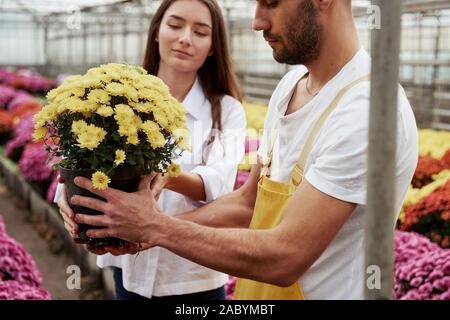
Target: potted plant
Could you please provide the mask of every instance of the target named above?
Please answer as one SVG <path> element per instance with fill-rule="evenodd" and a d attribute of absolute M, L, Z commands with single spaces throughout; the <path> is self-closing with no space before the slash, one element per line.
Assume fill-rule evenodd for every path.
<path fill-rule="evenodd" d="M 61 176 L 66 186 L 68 200 L 75 193 L 99 198 L 86 190 L 78 188 L 72 181 L 77 175 L 91 178 L 94 188 L 103 190 L 109 186 L 129 192 L 136 191 L 141 176 L 154 172 L 167 173 L 177 175 L 180 169 L 173 161 L 180 156 L 183 150 L 189 149 L 189 131 L 185 124 L 186 120 L 184 107 L 171 95 L 167 86 L 157 77 L 147 74 L 146 70 L 140 67 L 121 64 L 107 64 L 89 70 L 86 74 L 69 77 L 57 88 L 49 92 L 47 96 L 48 104 L 34 117 L 35 125 L 34 139 L 45 141 L 50 160 L 54 157 L 63 157 L 53 167 L 61 167 Z M 93 239 L 86 236 L 86 230 L 94 227 L 81 225 L 80 230 L 80 238 L 97 246 L 108 245 L 122 245 L 123 241 L 116 239 Z M 76 206 L 72 207 L 75 213 L 102 214 L 94 210 Z"/>

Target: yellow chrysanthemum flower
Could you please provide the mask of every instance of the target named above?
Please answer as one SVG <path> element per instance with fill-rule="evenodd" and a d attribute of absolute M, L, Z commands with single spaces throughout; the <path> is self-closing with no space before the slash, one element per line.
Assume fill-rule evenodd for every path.
<path fill-rule="evenodd" d="M 164 136 L 161 132 L 157 131 L 153 131 L 151 132 L 146 132 L 147 136 L 147 139 L 153 149 L 160 148 L 164 147 L 166 142 Z"/>
<path fill-rule="evenodd" d="M 153 111 L 153 115 L 155 119 L 155 120 L 161 127 L 165 128 L 169 127 L 170 124 L 165 113 L 161 110 L 157 110 L 159 111 Z"/>
<path fill-rule="evenodd" d="M 133 105 L 133 109 L 134 109 L 139 112 L 143 113 L 147 113 L 148 114 L 154 110 L 154 104 L 149 102 L 140 102 L 142 103 L 137 103 Z"/>
<path fill-rule="evenodd" d="M 160 128 L 158 124 L 150 120 L 147 120 L 142 124 L 140 128 L 146 133 L 148 134 L 154 131 L 160 131 Z"/>
<path fill-rule="evenodd" d="M 79 135 L 83 132 L 86 131 L 87 125 L 87 123 L 83 120 L 77 120 L 79 121 L 74 121 L 72 124 L 72 131 L 74 134 Z"/>
<path fill-rule="evenodd" d="M 88 95 L 88 100 L 101 104 L 106 104 L 110 101 L 111 97 L 104 91 L 100 89 L 93 89 L 95 90 L 91 90 Z"/>
<path fill-rule="evenodd" d="M 97 109 L 96 113 L 105 118 L 113 115 L 114 114 L 114 110 L 110 107 L 105 105 Z"/>
<path fill-rule="evenodd" d="M 189 151 L 191 150 L 190 141 L 190 137 L 189 130 L 185 128 L 179 128 L 175 130 L 174 130 L 173 134 L 176 140 L 177 145 L 183 150 Z"/>
<path fill-rule="evenodd" d="M 41 127 L 39 128 L 38 128 L 34 131 L 33 136 L 34 141 L 38 141 L 44 139 L 46 136 L 48 132 L 48 129 L 45 127 Z"/>
<path fill-rule="evenodd" d="M 115 82 L 114 82 L 107 84 L 105 88 L 108 93 L 115 96 L 122 96 L 124 93 L 124 88 L 123 84 Z"/>
<path fill-rule="evenodd" d="M 108 186 L 108 185 L 111 181 L 109 177 L 104 173 L 100 171 L 96 171 L 92 176 L 91 180 L 93 185 L 93 188 L 99 190 L 105 190 Z"/>
<path fill-rule="evenodd" d="M 74 86 L 74 87 L 70 89 L 70 90 L 75 97 L 82 97 L 84 96 L 86 91 L 85 88 L 81 88 L 81 87 Z"/>
<path fill-rule="evenodd" d="M 128 136 L 127 140 L 127 144 L 138 145 L 139 143 L 139 139 L 137 134 L 133 135 Z"/>
<path fill-rule="evenodd" d="M 126 156 L 125 151 L 118 149 L 120 150 L 116 150 L 115 155 L 115 163 L 117 166 L 125 162 Z"/>
<path fill-rule="evenodd" d="M 100 128 L 93 125 L 88 125 L 77 137 L 77 143 L 78 141 L 80 147 L 83 148 L 87 149 L 92 151 L 92 150 L 96 149 L 99 145 L 104 139 L 107 133 L 103 128 Z"/>
<path fill-rule="evenodd" d="M 58 114 L 57 107 L 57 105 L 55 104 L 50 104 L 46 106 L 39 112 L 39 115 L 43 121 L 51 121 L 55 120 Z"/>
<path fill-rule="evenodd" d="M 124 95 L 128 98 L 137 102 L 139 99 L 138 91 L 133 87 L 127 84 L 125 84 L 124 87 Z"/>
<path fill-rule="evenodd" d="M 172 163 L 167 169 L 167 173 L 168 173 L 170 177 L 178 177 L 181 173 L 181 168 L 178 164 Z"/>

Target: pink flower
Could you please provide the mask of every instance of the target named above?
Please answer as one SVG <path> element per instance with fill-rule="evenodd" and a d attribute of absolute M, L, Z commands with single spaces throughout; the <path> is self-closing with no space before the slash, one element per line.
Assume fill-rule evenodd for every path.
<path fill-rule="evenodd" d="M 21 172 L 25 179 L 32 181 L 37 181 L 39 182 L 49 180 L 53 172 L 53 170 L 48 162 L 48 155 L 45 149 L 45 145 L 42 143 L 34 143 L 32 144 L 28 144 L 24 150 L 21 158 L 19 162 L 19 171 Z"/>

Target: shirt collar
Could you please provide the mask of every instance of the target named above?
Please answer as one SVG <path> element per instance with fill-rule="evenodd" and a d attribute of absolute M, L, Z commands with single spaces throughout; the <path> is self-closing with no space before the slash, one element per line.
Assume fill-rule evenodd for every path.
<path fill-rule="evenodd" d="M 193 85 L 187 95 L 183 101 L 183 104 L 189 114 L 193 116 L 194 118 L 199 119 L 203 117 L 206 111 L 204 106 L 206 99 L 204 92 L 199 80 L 198 75 Z"/>

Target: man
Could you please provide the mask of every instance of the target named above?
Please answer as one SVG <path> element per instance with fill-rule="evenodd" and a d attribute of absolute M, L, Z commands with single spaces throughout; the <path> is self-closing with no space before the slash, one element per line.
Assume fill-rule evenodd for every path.
<path fill-rule="evenodd" d="M 236 290 L 236 299 L 363 299 L 364 271 L 364 211 L 366 191 L 368 137 L 370 57 L 360 45 L 352 15 L 351 0 L 258 0 L 253 28 L 263 32 L 264 37 L 272 48 L 275 60 L 282 63 L 304 65 L 286 74 L 271 97 L 258 163 L 253 167 L 247 183 L 238 190 L 199 209 L 175 218 L 163 214 L 156 204 L 151 183 L 153 176 L 142 179 L 138 193 L 128 194 L 112 189 L 101 191 L 93 190 L 89 179 L 76 178 L 76 184 L 105 198 L 107 202 L 76 196 L 71 199 L 71 203 L 93 208 L 105 212 L 104 216 L 76 215 L 76 222 L 107 227 L 89 231 L 91 237 L 118 237 L 147 247 L 160 246 L 197 263 L 239 277 Z M 400 89 L 398 117 L 396 181 L 397 209 L 398 213 L 416 167 L 418 152 L 417 130 L 413 113 L 404 93 Z"/>

